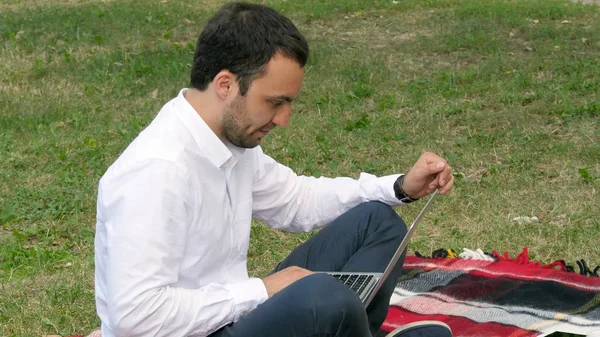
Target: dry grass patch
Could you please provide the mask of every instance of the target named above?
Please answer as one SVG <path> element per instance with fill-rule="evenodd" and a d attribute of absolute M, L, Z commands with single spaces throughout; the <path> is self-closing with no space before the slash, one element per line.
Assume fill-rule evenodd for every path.
<path fill-rule="evenodd" d="M 32 9 L 40 7 L 69 6 L 69 7 L 80 6 L 84 6 L 92 4 L 108 4 L 119 0 L 17 0 L 11 1 L 3 1 L 0 5 L 0 10 L 9 10 L 13 11 L 25 9 Z"/>
<path fill-rule="evenodd" d="M 308 24 L 299 25 L 301 31 L 306 35 L 309 40 L 316 39 L 334 39 L 345 43 L 350 42 L 354 45 L 364 45 L 373 49 L 391 48 L 406 41 L 410 41 L 417 37 L 423 36 L 428 37 L 432 35 L 432 31 L 421 23 L 432 18 L 435 13 L 431 11 L 427 11 L 400 13 L 377 10 L 357 13 L 346 13 L 330 19 L 313 21 Z"/>

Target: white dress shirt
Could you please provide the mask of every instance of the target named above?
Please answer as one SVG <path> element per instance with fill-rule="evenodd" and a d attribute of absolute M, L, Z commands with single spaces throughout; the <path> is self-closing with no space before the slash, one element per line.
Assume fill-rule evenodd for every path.
<path fill-rule="evenodd" d="M 310 231 L 326 224 L 353 207 L 366 201 L 377 200 L 393 206 L 401 204 L 394 195 L 393 184 L 399 175 L 377 177 L 363 172 L 357 180 L 349 178 L 319 178 L 300 176 L 263 153 L 262 148 L 243 149 L 221 142 L 185 98 L 183 89 L 177 97 L 167 103 L 153 121 L 128 147 L 107 171 L 99 183 L 95 245 L 95 284 L 97 311 L 102 322 L 103 337 L 124 336 L 207 336 L 221 327 L 235 321 L 268 298 L 262 279 L 248 277 L 247 255 L 252 217 L 265 221 L 268 226 L 289 231 Z"/>

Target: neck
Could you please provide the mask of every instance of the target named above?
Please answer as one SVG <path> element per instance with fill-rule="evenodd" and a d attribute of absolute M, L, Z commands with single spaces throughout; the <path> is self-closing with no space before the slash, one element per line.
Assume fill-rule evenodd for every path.
<path fill-rule="evenodd" d="M 214 95 L 208 90 L 202 91 L 192 88 L 184 93 L 184 97 L 213 132 L 223 141 L 222 129 L 220 119 L 220 113 L 222 109 L 220 106 L 219 102 Z"/>

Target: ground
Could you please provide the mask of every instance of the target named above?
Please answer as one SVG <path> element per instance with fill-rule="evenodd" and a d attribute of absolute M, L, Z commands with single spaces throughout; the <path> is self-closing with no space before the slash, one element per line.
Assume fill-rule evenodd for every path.
<path fill-rule="evenodd" d="M 290 16 L 309 40 L 311 51 L 303 92 L 295 105 L 291 126 L 270 133 L 264 144 L 264 151 L 301 174 L 357 177 L 361 171 L 381 175 L 407 171 L 424 150 L 442 154 L 455 169 L 456 186 L 449 196 L 437 199 L 409 246 L 409 253 L 429 254 L 440 247 L 508 251 L 514 256 L 527 246 L 533 259 L 547 263 L 562 258 L 571 263 L 582 258 L 594 265 L 599 264 L 600 110 L 600 39 L 600 7 L 567 1 L 534 0 L 508 1 L 446 0 L 362 1 L 272 1 L 262 1 Z M 194 2 L 169 0 L 127 1 L 25 1 L 0 1 L 0 236 L 0 336 L 32 336 L 46 334 L 83 334 L 98 326 L 93 297 L 93 249 L 96 186 L 101 175 L 125 147 L 180 88 L 187 86 L 194 44 L 201 27 L 223 1 Z M 248 254 L 250 274 L 264 276 L 282 257 L 312 234 L 279 233 L 255 222 Z M 422 203 L 396 209 L 409 223 L 422 207 Z M 512 220 L 523 216 L 539 218 L 529 223 Z"/>

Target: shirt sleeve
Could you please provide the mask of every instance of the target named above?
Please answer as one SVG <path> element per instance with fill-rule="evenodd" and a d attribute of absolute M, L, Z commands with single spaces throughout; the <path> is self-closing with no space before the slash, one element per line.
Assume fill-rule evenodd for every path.
<path fill-rule="evenodd" d="M 254 278 L 228 284 L 208 284 L 199 288 L 189 289 L 176 286 L 182 259 L 187 245 L 186 236 L 191 224 L 195 219 L 194 208 L 202 200 L 197 200 L 199 193 L 193 193 L 189 177 L 182 169 L 167 161 L 161 160 L 147 160 L 122 170 L 117 174 L 102 179 L 99 191 L 99 225 L 105 227 L 97 229 L 97 240 L 104 240 L 105 251 L 96 251 L 97 264 L 99 260 L 103 275 L 99 275 L 109 314 L 103 318 L 103 326 L 118 336 L 206 336 L 223 326 L 238 319 L 268 297 L 262 280 Z"/>
<path fill-rule="evenodd" d="M 295 231 L 309 231 L 329 223 L 342 214 L 361 203 L 369 201 L 379 201 L 392 206 L 397 206 L 402 204 L 395 196 L 393 185 L 400 174 L 379 177 L 366 173 L 361 173 L 358 179 L 342 177 L 336 178 L 298 176 L 289 168 L 278 163 L 266 154 L 258 147 L 255 153 L 255 166 L 253 190 L 253 216 L 266 222 L 270 227 Z"/>

